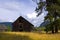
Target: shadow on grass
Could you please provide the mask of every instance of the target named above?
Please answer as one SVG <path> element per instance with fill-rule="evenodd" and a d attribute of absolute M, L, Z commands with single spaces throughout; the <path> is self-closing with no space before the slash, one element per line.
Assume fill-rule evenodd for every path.
<path fill-rule="evenodd" d="M 25 35 L 24 36 L 20 35 L 11 35 L 3 33 L 0 33 L 0 40 L 32 40 L 32 39 Z"/>

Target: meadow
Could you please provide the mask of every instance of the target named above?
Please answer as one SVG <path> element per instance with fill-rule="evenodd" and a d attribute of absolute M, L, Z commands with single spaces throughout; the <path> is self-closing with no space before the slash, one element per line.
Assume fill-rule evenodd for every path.
<path fill-rule="evenodd" d="M 41 33 L 29 32 L 0 32 L 0 40 L 60 40 L 60 33 L 56 34 L 51 34 Z"/>

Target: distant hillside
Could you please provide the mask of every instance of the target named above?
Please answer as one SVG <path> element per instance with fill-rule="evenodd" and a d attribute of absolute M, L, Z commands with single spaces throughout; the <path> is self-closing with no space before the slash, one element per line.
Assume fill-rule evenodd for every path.
<path fill-rule="evenodd" d="M 0 22 L 0 25 L 3 24 L 7 26 L 13 27 L 12 26 L 12 22 Z"/>
<path fill-rule="evenodd" d="M 39 26 L 45 26 L 50 23 L 49 21 L 45 21 Z"/>
<path fill-rule="evenodd" d="M 12 29 L 12 22 L 0 22 L 0 25 L 5 25 L 8 29 L 8 31 L 11 31 Z"/>

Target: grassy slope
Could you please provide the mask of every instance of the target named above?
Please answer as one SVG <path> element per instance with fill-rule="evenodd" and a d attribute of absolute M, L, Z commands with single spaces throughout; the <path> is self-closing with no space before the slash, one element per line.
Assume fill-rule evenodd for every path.
<path fill-rule="evenodd" d="M 29 32 L 3 32 L 1 33 L 0 34 L 0 40 L 60 40 L 60 34 L 41 34 Z"/>

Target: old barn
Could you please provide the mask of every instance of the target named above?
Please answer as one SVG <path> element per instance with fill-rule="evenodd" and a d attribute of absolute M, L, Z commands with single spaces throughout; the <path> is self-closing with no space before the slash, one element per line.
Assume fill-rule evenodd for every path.
<path fill-rule="evenodd" d="M 32 31 L 34 26 L 33 24 L 32 24 L 24 18 L 21 16 L 13 23 L 12 31 Z"/>

